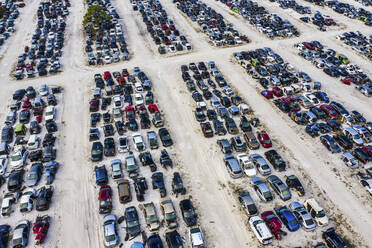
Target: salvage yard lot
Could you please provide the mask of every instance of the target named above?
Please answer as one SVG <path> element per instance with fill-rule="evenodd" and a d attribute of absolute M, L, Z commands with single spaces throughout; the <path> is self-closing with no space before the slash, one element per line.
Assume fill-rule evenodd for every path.
<path fill-rule="evenodd" d="M 4 103 L 0 105 L 0 118 L 2 126 L 9 111 L 7 101 L 17 89 L 32 86 L 36 89 L 45 84 L 63 86 L 63 93 L 57 97 L 63 99 L 63 105 L 58 104 L 57 117 L 59 127 L 57 160 L 61 166 L 53 184 L 55 189 L 50 210 L 46 213 L 52 216 L 50 229 L 44 247 L 104 247 L 103 215 L 99 214 L 99 188 L 94 171 L 95 166 L 105 164 L 112 192 L 113 204 L 112 213 L 119 218 L 124 215 L 124 210 L 130 206 L 136 207 L 142 229 L 149 238 L 152 233 L 146 225 L 141 205 L 153 201 L 160 221 L 164 218 L 159 202 L 170 197 L 177 213 L 178 231 L 186 247 L 190 247 L 189 229 L 182 218 L 179 202 L 183 199 L 191 199 L 197 214 L 197 226 L 201 227 L 208 247 L 261 247 L 249 225 L 247 213 L 242 209 L 238 200 L 238 193 L 249 192 L 258 208 L 259 217 L 265 211 L 280 207 L 297 201 L 303 204 L 305 200 L 313 197 L 320 203 L 329 219 L 329 224 L 307 233 L 302 227 L 297 232 L 290 232 L 285 226 L 281 227 L 287 234 L 266 247 L 314 247 L 317 243 L 324 242 L 321 233 L 331 227 L 353 247 L 371 247 L 372 241 L 369 228 L 372 222 L 371 196 L 360 184 L 355 174 L 359 171 L 364 172 L 363 164 L 357 169 L 348 168 L 340 158 L 340 153 L 333 154 L 320 142 L 319 137 L 312 138 L 304 131 L 305 127 L 297 124 L 262 95 L 263 87 L 244 70 L 234 57 L 234 53 L 268 47 L 279 54 L 284 61 L 293 65 L 296 72 L 305 71 L 312 80 L 321 82 L 321 91 L 326 92 L 331 101 L 339 102 L 349 111 L 358 110 L 368 122 L 372 120 L 371 98 L 327 75 L 298 55 L 298 49 L 292 45 L 306 41 L 318 41 L 325 47 L 344 54 L 351 62 L 359 65 L 367 75 L 372 75 L 371 62 L 336 37 L 347 31 L 359 31 L 368 36 L 371 29 L 360 20 L 349 18 L 326 7 L 320 7 L 302 0 L 295 1 L 302 6 L 310 6 L 313 13 L 320 11 L 323 16 L 330 16 L 340 25 L 323 32 L 311 24 L 303 23 L 292 9 L 283 10 L 278 4 L 265 1 L 257 3 L 293 24 L 301 36 L 273 40 L 258 32 L 255 27 L 220 1 L 206 0 L 202 2 L 222 15 L 224 22 L 231 23 L 240 35 L 228 35 L 229 38 L 247 35 L 249 43 L 227 46 L 223 49 L 213 45 L 208 36 L 200 31 L 200 26 L 180 11 L 173 1 L 159 0 L 160 4 L 191 45 L 193 49 L 186 53 L 176 53 L 172 56 L 160 55 L 138 12 L 134 10 L 130 0 L 110 0 L 122 21 L 122 30 L 130 52 L 131 59 L 97 67 L 88 66 L 86 52 L 86 37 L 81 23 L 87 7 L 85 2 L 71 2 L 67 19 L 63 53 L 60 62 L 63 66 L 63 72 L 43 78 L 36 77 L 17 81 L 13 76 L 15 63 L 18 55 L 31 40 L 37 19 L 32 20 L 39 5 L 39 1 L 25 1 L 26 5 L 16 22 L 16 30 L 5 43 L 0 61 L 1 73 L 0 96 Z M 253 154 L 257 153 L 264 157 L 273 173 L 285 183 L 285 176 L 295 174 L 304 186 L 305 196 L 298 196 L 297 191 L 291 189 L 292 199 L 284 201 L 269 187 L 274 197 L 273 201 L 266 203 L 260 200 L 251 185 L 251 177 L 243 175 L 239 178 L 232 178 L 226 168 L 217 140 L 239 135 L 244 142 L 244 133 L 239 126 L 242 113 L 233 117 L 238 127 L 239 133 L 206 138 L 194 112 L 197 106 L 190 91 L 191 83 L 186 83 L 182 77 L 181 66 L 204 61 L 217 89 L 234 104 L 239 104 L 239 99 L 230 99 L 231 91 L 253 110 L 244 114 L 248 121 L 258 117 L 260 124 L 255 128 L 252 124 L 253 135 L 257 138 L 257 131 L 264 129 L 271 139 L 272 148 L 248 149 L 244 152 L 232 152 L 235 159 L 239 153 Z M 129 74 L 141 74 L 135 67 L 139 67 L 151 82 L 155 103 L 174 143 L 171 147 L 163 147 L 158 130 L 152 123 L 150 129 L 141 128 L 137 131 L 127 130 L 123 135 L 128 137 L 131 149 L 137 160 L 140 176 L 145 176 L 148 186 L 143 203 L 137 200 L 133 184 L 124 162 L 128 152 L 118 153 L 113 157 L 106 157 L 100 162 L 91 162 L 91 149 L 93 141 L 89 141 L 90 121 L 89 104 L 95 91 L 94 75 L 110 72 L 115 81 L 114 91 L 118 92 L 116 85 L 123 84 L 124 91 L 129 91 L 125 84 L 133 84 L 133 93 L 126 92 L 121 97 L 127 99 L 130 93 L 135 106 L 135 94 L 144 87 L 142 94 L 145 101 L 149 85 L 144 78 L 135 80 L 141 85 L 125 78 L 122 69 L 127 68 Z M 138 131 L 142 135 L 159 171 L 164 175 L 167 196 L 162 198 L 158 189 L 152 189 L 152 172 L 148 166 L 144 167 L 138 159 L 140 152 L 135 150 L 132 137 Z M 132 194 L 132 203 L 119 203 L 117 184 L 111 176 L 111 161 L 120 157 L 125 179 L 129 180 Z M 207 109 L 211 109 L 210 94 L 228 106 L 228 100 L 218 98 L 219 93 L 213 90 L 203 69 L 199 69 L 200 77 L 188 68 L 192 80 L 207 105 Z M 9 224 L 13 230 L 19 221 L 26 218 L 34 224 L 37 215 L 41 215 L 36 211 L 26 214 L 19 213 L 19 201 L 10 217 L 2 219 L 2 224 Z M 286 171 L 279 171 L 266 159 L 265 152 L 275 149 L 287 164 Z M 172 176 L 177 170 L 180 174 L 187 190 L 185 195 L 174 195 L 171 188 Z M 134 239 L 126 240 L 125 220 L 117 226 L 122 247 L 129 248 L 136 241 L 142 242 L 141 234 Z M 212 60 L 230 87 L 223 90 L 218 84 L 212 69 L 207 67 Z M 160 164 L 160 151 L 166 148 L 175 166 L 166 170 Z M 150 150 L 146 133 L 152 129 L 158 136 L 159 148 Z M 110 108 L 116 115 L 113 119 L 119 120 L 118 112 L 114 106 L 114 95 L 108 96 L 109 89 L 104 87 L 101 95 L 106 98 L 111 97 L 111 107 L 99 111 L 102 115 Z M 128 102 L 123 101 L 122 116 L 124 122 L 130 121 L 126 114 L 131 115 Z M 159 234 L 166 247 L 165 234 L 170 230 L 163 221 Z M 101 115 L 101 120 L 97 127 L 100 131 L 100 141 L 104 144 L 103 120 Z M 1 186 L 0 202 L 8 191 L 5 183 Z M 140 113 L 145 114 L 139 106 L 136 122 L 141 127 Z M 358 8 L 364 5 L 356 1 L 344 0 Z M 257 175 L 268 183 L 268 177 L 257 171 Z M 115 133 L 113 137 L 117 148 L 119 135 Z M 280 59 L 274 56 L 270 60 L 280 63 Z M 217 117 L 225 125 L 222 116 L 217 112 Z M 116 78 L 112 72 L 123 74 Z M 230 114 L 235 113 L 236 109 L 230 108 Z M 205 84 L 196 81 L 201 77 Z M 30 233 L 30 239 L 34 240 L 35 235 Z M 209 112 L 209 117 L 213 119 L 213 113 Z M 150 122 L 153 114 L 148 114 Z M 252 63 L 258 65 L 258 59 Z M 148 113 L 149 104 L 145 104 Z M 112 124 L 117 132 L 114 120 Z M 32 241 L 27 247 L 33 247 Z M 367 168 L 372 166 L 368 161 Z M 205 91 L 206 85 L 210 92 Z"/>

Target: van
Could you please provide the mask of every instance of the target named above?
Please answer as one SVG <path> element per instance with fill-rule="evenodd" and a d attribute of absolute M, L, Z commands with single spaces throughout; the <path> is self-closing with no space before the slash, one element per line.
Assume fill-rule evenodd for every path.
<path fill-rule="evenodd" d="M 314 198 L 309 198 L 304 202 L 304 206 L 309 213 L 316 222 L 318 226 L 324 226 L 328 225 L 328 218 L 326 215 L 324 210 Z"/>
<path fill-rule="evenodd" d="M 120 203 L 124 204 L 125 203 L 130 202 L 132 199 L 130 188 L 130 184 L 128 180 L 125 179 L 118 183 L 118 187 L 117 185 L 119 198 Z"/>
<path fill-rule="evenodd" d="M 363 140 L 360 136 L 357 131 L 352 128 L 349 127 L 344 130 L 344 134 L 351 140 L 358 145 L 363 145 Z"/>
<path fill-rule="evenodd" d="M 241 167 L 238 162 L 234 157 L 234 156 L 230 154 L 224 156 L 224 160 L 226 167 L 229 172 L 230 176 L 235 179 L 243 176 L 243 172 L 241 168 Z"/>
<path fill-rule="evenodd" d="M 253 133 L 254 132 L 245 132 L 243 136 L 245 141 L 249 148 L 249 149 L 254 150 L 259 148 L 259 144 L 258 141 Z"/>
<path fill-rule="evenodd" d="M 149 131 L 148 133 L 147 131 L 147 136 L 148 142 L 150 146 L 150 149 L 157 149 L 159 147 L 158 143 L 157 134 L 153 131 Z"/>

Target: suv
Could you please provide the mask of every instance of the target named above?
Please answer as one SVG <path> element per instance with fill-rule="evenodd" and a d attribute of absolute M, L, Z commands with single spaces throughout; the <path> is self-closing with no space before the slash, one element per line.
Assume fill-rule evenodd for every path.
<path fill-rule="evenodd" d="M 244 136 L 244 139 L 249 148 L 249 149 L 254 150 L 259 148 L 259 146 L 260 146 L 258 141 L 252 132 L 245 132 L 243 138 Z"/>
<path fill-rule="evenodd" d="M 256 236 L 260 243 L 265 245 L 268 244 L 272 243 L 272 235 L 269 229 L 265 223 L 259 216 L 256 215 L 251 217 L 250 216 L 249 221 L 250 227 Z"/>
<path fill-rule="evenodd" d="M 201 248 L 206 247 L 206 245 L 204 239 L 203 233 L 200 227 L 196 227 L 189 230 L 189 233 L 191 245 L 192 248 Z"/>
<path fill-rule="evenodd" d="M 153 202 L 151 202 L 143 205 L 143 211 L 146 222 L 147 225 L 150 231 L 155 231 L 159 229 L 160 227 L 160 223 L 157 215 L 156 212 L 155 206 Z"/>
<path fill-rule="evenodd" d="M 241 152 L 245 152 L 247 149 L 246 143 L 242 141 L 242 139 L 238 136 L 234 137 L 231 138 L 231 143 L 233 147 L 236 150 L 234 151 Z"/>
<path fill-rule="evenodd" d="M 324 210 L 314 198 L 309 198 L 311 199 L 307 199 L 304 203 L 304 206 L 311 216 L 316 222 L 318 226 L 324 226 L 328 225 L 328 218 L 326 215 Z"/>
<path fill-rule="evenodd" d="M 159 146 L 156 132 L 152 131 L 148 131 L 147 133 L 147 137 L 150 148 L 151 149 L 157 149 Z"/>
<path fill-rule="evenodd" d="M 327 245 L 327 247 L 334 248 L 346 248 L 348 247 L 341 237 L 336 233 L 334 228 L 330 228 L 323 232 L 322 236 L 325 241 Z"/>

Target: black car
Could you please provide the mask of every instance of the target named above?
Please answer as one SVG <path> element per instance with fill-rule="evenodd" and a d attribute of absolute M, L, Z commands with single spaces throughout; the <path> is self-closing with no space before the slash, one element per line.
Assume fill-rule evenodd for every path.
<path fill-rule="evenodd" d="M 126 129 L 125 124 L 121 121 L 116 121 L 115 124 L 116 129 L 119 135 L 123 135 L 126 131 Z"/>
<path fill-rule="evenodd" d="M 165 234 L 166 242 L 169 248 L 183 248 L 183 244 L 182 239 L 180 235 L 177 231 L 178 230 L 173 230 L 175 231 L 168 232 Z"/>
<path fill-rule="evenodd" d="M 125 125 L 126 125 L 129 130 L 132 131 L 138 131 L 139 127 L 135 118 L 129 118 Z"/>
<path fill-rule="evenodd" d="M 147 240 L 147 247 L 150 248 L 162 248 L 164 247 L 161 239 L 159 235 L 157 234 L 152 234 Z"/>
<path fill-rule="evenodd" d="M 153 189 L 159 189 L 159 190 L 161 197 L 165 197 L 166 195 L 166 189 L 165 187 L 163 173 L 161 172 L 156 172 L 151 175 L 152 180 L 152 185 Z"/>
<path fill-rule="evenodd" d="M 321 119 L 325 120 L 327 119 L 327 115 L 325 113 L 321 108 L 314 106 L 310 108 L 310 111 L 318 118 L 316 119 Z"/>
<path fill-rule="evenodd" d="M 168 147 L 173 145 L 173 141 L 167 129 L 165 128 L 160 128 L 158 132 L 159 136 L 164 147 Z"/>
<path fill-rule="evenodd" d="M 43 147 L 50 146 L 54 146 L 54 145 L 56 138 L 57 137 L 54 137 L 52 133 L 46 133 L 45 135 L 42 143 Z"/>
<path fill-rule="evenodd" d="M 341 123 L 336 120 L 327 120 L 327 122 L 326 122 L 329 127 L 331 127 L 334 132 L 341 131 L 342 126 Z"/>
<path fill-rule="evenodd" d="M 336 233 L 334 228 L 328 228 L 327 230 L 323 232 L 322 237 L 326 243 L 328 248 L 346 248 L 348 247 L 341 237 Z"/>
<path fill-rule="evenodd" d="M 47 97 L 47 102 L 49 106 L 55 106 L 57 105 L 57 101 L 55 95 L 53 94 L 49 94 Z"/>
<path fill-rule="evenodd" d="M 126 231 L 129 235 L 131 238 L 135 237 L 141 233 L 141 229 L 137 212 L 136 208 L 133 206 L 132 206 L 125 209 L 124 216 L 126 223 Z"/>
<path fill-rule="evenodd" d="M 22 100 L 22 99 L 26 93 L 26 90 L 24 89 L 20 89 L 16 90 L 13 94 L 13 100 Z"/>
<path fill-rule="evenodd" d="M 39 211 L 44 211 L 48 210 L 50 205 L 52 196 L 54 191 L 52 186 L 46 187 L 45 186 L 38 190 L 38 192 L 36 202 L 36 210 Z"/>
<path fill-rule="evenodd" d="M 284 101 L 277 99 L 275 99 L 274 102 L 275 105 L 282 111 L 286 113 L 288 113 L 291 109 L 288 103 Z"/>
<path fill-rule="evenodd" d="M 26 88 L 26 97 L 32 99 L 36 97 L 36 93 L 35 89 L 31 86 L 30 86 Z"/>
<path fill-rule="evenodd" d="M 91 150 L 91 161 L 95 162 L 102 161 L 103 155 L 103 146 L 101 142 L 97 141 L 93 142 Z"/>
<path fill-rule="evenodd" d="M 291 176 L 286 176 L 286 183 L 288 187 L 288 188 L 296 190 L 299 196 L 303 196 L 305 193 L 305 191 L 301 183 L 298 178 L 294 175 L 289 175 Z"/>
<path fill-rule="evenodd" d="M 115 131 L 114 132 L 114 127 L 110 124 L 103 126 L 104 135 L 105 137 L 112 136 L 114 135 Z"/>
<path fill-rule="evenodd" d="M 38 149 L 40 150 L 35 150 L 30 152 L 28 158 L 29 158 L 31 162 L 41 161 L 43 157 L 43 153 L 42 150 Z"/>
<path fill-rule="evenodd" d="M 46 122 L 45 126 L 47 130 L 48 133 L 52 133 L 57 131 L 58 130 L 57 123 L 56 125 L 55 121 L 51 120 L 53 121 L 50 121 Z"/>
<path fill-rule="evenodd" d="M 30 120 L 31 113 L 28 109 L 25 109 L 21 110 L 21 111 L 19 115 L 19 119 L 20 123 L 27 124 Z"/>
<path fill-rule="evenodd" d="M 2 130 L 1 137 L 1 141 L 4 142 L 11 143 L 13 140 L 14 134 L 14 130 L 12 126 L 5 126 Z"/>
<path fill-rule="evenodd" d="M 196 225 L 197 217 L 195 210 L 191 201 L 192 200 L 186 199 L 183 200 L 179 202 L 181 203 L 179 203 L 182 214 L 183 219 L 188 227 Z"/>
<path fill-rule="evenodd" d="M 267 159 L 273 166 L 275 170 L 281 171 L 285 171 L 286 169 L 286 163 L 283 159 L 277 152 L 276 150 L 270 150 L 264 153 L 264 154 Z"/>
<path fill-rule="evenodd" d="M 8 178 L 8 191 L 14 192 L 20 190 L 22 187 L 24 171 L 23 169 L 19 170 L 15 170 L 11 171 L 11 172 Z"/>
<path fill-rule="evenodd" d="M 104 155 L 107 156 L 115 156 L 116 152 L 115 146 L 115 142 L 113 138 L 111 137 L 107 138 L 105 138 L 104 143 Z"/>
<path fill-rule="evenodd" d="M 333 137 L 334 139 L 342 148 L 347 149 L 351 149 L 353 148 L 353 144 L 347 136 L 343 135 L 334 135 Z"/>
<path fill-rule="evenodd" d="M 186 194 L 186 188 L 185 188 L 181 177 L 179 173 L 178 172 L 174 172 L 173 174 L 172 185 L 172 190 L 175 195 L 176 193 L 176 197 L 178 194 L 182 194 L 182 195 Z"/>
<path fill-rule="evenodd" d="M 9 225 L 3 224 L 4 225 L 0 225 L 0 246 L 1 248 L 5 248 L 8 247 L 9 236 L 11 228 Z"/>
<path fill-rule="evenodd" d="M 148 186 L 145 177 L 141 177 L 139 178 L 135 178 L 134 181 L 134 186 L 136 194 L 136 197 L 138 201 L 144 201 L 144 196 L 145 192 L 148 188 Z"/>
<path fill-rule="evenodd" d="M 354 156 L 355 157 L 360 161 L 365 164 L 369 161 L 372 160 L 372 159 L 362 148 L 358 147 L 353 150 L 353 154 Z"/>
<path fill-rule="evenodd" d="M 208 109 L 207 112 L 207 114 L 208 120 L 212 121 L 216 119 L 217 119 L 217 115 L 216 111 L 212 109 Z"/>
<path fill-rule="evenodd" d="M 216 119 L 211 123 L 213 123 L 213 127 L 215 131 L 215 134 L 218 135 L 224 135 L 228 132 L 227 131 L 224 126 L 222 122 L 220 120 Z"/>
<path fill-rule="evenodd" d="M 239 126 L 243 132 L 248 132 L 252 131 L 252 128 L 246 116 L 242 116 L 240 120 Z"/>

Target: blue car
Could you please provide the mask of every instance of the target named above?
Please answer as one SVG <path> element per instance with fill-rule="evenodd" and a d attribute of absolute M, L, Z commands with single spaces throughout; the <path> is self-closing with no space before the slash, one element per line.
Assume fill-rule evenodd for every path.
<path fill-rule="evenodd" d="M 95 166 L 95 172 L 96 180 L 96 184 L 100 186 L 102 185 L 106 185 L 108 182 L 108 178 L 107 171 L 105 167 L 105 165 L 101 165 L 103 166 Z"/>
<path fill-rule="evenodd" d="M 285 206 L 284 206 L 280 208 L 274 208 L 274 210 L 282 222 L 287 228 L 290 232 L 294 232 L 298 230 L 300 227 L 300 225 L 297 220 L 293 213 Z"/>
<path fill-rule="evenodd" d="M 314 124 L 310 124 L 306 126 L 305 131 L 308 134 L 312 137 L 315 137 L 319 135 L 320 130 L 315 123 Z"/>
<path fill-rule="evenodd" d="M 10 229 L 11 229 L 9 225 L 0 225 L 0 247 L 9 247 L 6 245 L 8 245 Z"/>
<path fill-rule="evenodd" d="M 59 163 L 55 161 L 48 161 L 45 167 L 45 176 L 46 184 L 48 185 L 52 184 L 55 178 L 55 176 L 57 172 L 59 165 Z"/>
<path fill-rule="evenodd" d="M 329 101 L 329 99 L 326 93 L 321 91 L 316 91 L 318 92 L 314 92 L 314 94 L 320 101 L 328 103 Z"/>
<path fill-rule="evenodd" d="M 159 235 L 158 234 L 154 234 L 150 236 L 147 240 L 147 247 L 150 248 L 162 248 L 164 247 L 161 239 Z"/>

